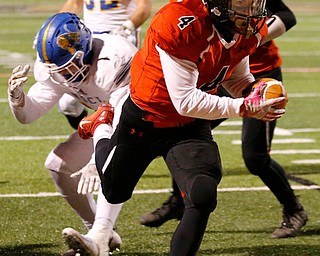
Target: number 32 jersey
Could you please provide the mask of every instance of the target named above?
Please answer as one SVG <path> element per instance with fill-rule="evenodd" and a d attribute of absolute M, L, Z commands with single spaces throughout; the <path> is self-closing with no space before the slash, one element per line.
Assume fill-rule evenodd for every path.
<path fill-rule="evenodd" d="M 116 0 L 112 1 L 96 0 L 84 0 L 83 12 L 84 18 L 86 25 L 91 31 L 96 32 L 105 32 L 110 31 L 116 29 L 120 26 L 127 20 L 128 20 L 135 11 L 137 7 L 135 1 L 136 0 Z"/>

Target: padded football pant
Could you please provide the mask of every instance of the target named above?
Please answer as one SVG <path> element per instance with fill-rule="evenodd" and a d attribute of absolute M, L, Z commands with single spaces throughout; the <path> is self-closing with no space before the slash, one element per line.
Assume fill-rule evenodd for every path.
<path fill-rule="evenodd" d="M 124 105 L 118 126 L 114 134 L 111 138 L 109 150 L 105 151 L 104 140 L 100 140 L 96 145 L 96 154 L 109 155 L 100 159 L 106 159 L 106 164 L 97 163 L 98 170 L 101 178 L 103 192 L 108 202 L 114 204 L 121 203 L 131 198 L 134 188 L 145 170 L 154 159 L 159 156 L 163 157 L 174 179 L 183 195 L 185 207 L 184 215 L 172 238 L 170 255 L 179 256 L 195 255 L 200 246 L 210 213 L 215 209 L 217 202 L 217 187 L 221 179 L 221 162 L 218 148 L 211 135 L 210 122 L 203 120 L 196 120 L 182 127 L 164 128 L 154 128 L 154 123 L 142 120 L 146 113 L 139 108 L 128 98 Z"/>

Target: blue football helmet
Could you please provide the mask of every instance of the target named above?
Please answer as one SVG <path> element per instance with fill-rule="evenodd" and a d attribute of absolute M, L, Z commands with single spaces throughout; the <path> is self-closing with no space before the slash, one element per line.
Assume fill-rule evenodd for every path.
<path fill-rule="evenodd" d="M 41 61 L 49 72 L 51 80 L 56 83 L 74 87 L 80 84 L 87 76 L 91 61 L 92 39 L 92 32 L 87 28 L 76 14 L 66 12 L 64 13 L 59 13 L 52 16 L 45 22 L 38 33 L 37 46 L 37 52 Z"/>
<path fill-rule="evenodd" d="M 227 29 L 234 33 L 239 33 L 247 37 L 254 35 L 259 32 L 263 25 L 265 21 L 267 13 L 265 8 L 266 0 L 203 0 L 208 10 L 209 16 L 213 21 L 213 22 L 218 28 Z"/>

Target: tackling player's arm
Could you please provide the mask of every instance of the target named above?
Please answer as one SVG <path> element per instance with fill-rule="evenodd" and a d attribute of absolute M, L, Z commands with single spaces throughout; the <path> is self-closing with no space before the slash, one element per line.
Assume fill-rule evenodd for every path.
<path fill-rule="evenodd" d="M 28 65 L 23 66 L 19 65 L 14 69 L 8 81 L 8 98 L 9 104 L 11 111 L 14 116 L 20 123 L 24 124 L 28 124 L 33 122 L 42 116 L 50 110 L 58 101 L 64 92 L 58 88 L 54 87 L 38 82 L 31 86 L 31 87 L 26 95 L 23 89 L 24 85 L 28 78 L 28 74 L 30 66 Z"/>
<path fill-rule="evenodd" d="M 267 21 L 268 27 L 268 34 L 263 40 L 261 44 L 263 44 L 282 35 L 283 34 L 294 26 L 296 25 L 296 18 L 293 12 L 281 1 L 268 0 L 266 6 L 271 15 L 270 19 Z"/>
<path fill-rule="evenodd" d="M 81 14 L 81 13 L 83 9 L 83 0 L 67 0 L 63 6 L 60 10 L 59 12 L 71 12 L 77 14 Z"/>

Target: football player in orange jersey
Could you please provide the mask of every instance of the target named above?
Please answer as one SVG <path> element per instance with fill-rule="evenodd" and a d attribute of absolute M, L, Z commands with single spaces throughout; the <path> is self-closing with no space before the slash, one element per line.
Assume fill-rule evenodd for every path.
<path fill-rule="evenodd" d="M 131 71 L 132 78 L 130 96 L 124 104 L 118 126 L 110 140 L 104 138 L 106 124 L 100 124 L 104 117 L 95 115 L 84 118 L 79 127 L 80 133 L 84 138 L 93 135 L 96 157 L 96 164 L 100 175 L 103 193 L 110 204 L 118 204 L 129 200 L 136 185 L 148 165 L 157 157 L 162 156 L 181 192 L 185 206 L 184 214 L 172 238 L 170 246 L 170 255 L 178 256 L 197 255 L 210 214 L 217 206 L 217 187 L 222 177 L 221 162 L 217 144 L 212 140 L 210 120 L 221 118 L 248 116 L 268 121 L 280 118 L 286 110 L 280 109 L 275 110 L 269 107 L 287 100 L 283 97 L 265 100 L 258 94 L 263 82 L 248 96 L 242 95 L 254 80 L 249 68 L 249 57 L 267 34 L 265 0 L 244 1 L 226 0 L 186 0 L 165 5 L 153 18 L 142 47 L 135 56 L 132 62 Z M 218 86 L 223 86 L 234 98 L 220 97 L 213 94 Z"/>
<path fill-rule="evenodd" d="M 295 236 L 302 226 L 306 224 L 307 220 L 307 215 L 303 207 L 298 201 L 288 181 L 283 167 L 270 157 L 270 146 L 276 124 L 276 121 L 265 122 L 254 118 L 247 118 L 243 118 L 242 135 L 242 150 L 243 158 L 248 169 L 253 174 L 259 176 L 264 183 L 268 186 L 283 207 L 283 220 L 280 227 L 272 233 L 272 237 L 277 238 L 282 238 Z M 280 36 L 291 28 L 296 24 L 296 18 L 292 11 L 281 1 L 275 1 L 267 0 L 266 5 L 270 17 L 267 22 L 269 31 L 268 35 L 254 53 L 250 57 L 250 70 L 256 79 L 263 77 L 273 78 L 282 81 L 282 77 L 281 68 L 282 60 L 274 41 L 270 39 Z M 184 208 L 183 201 L 178 188 L 173 180 L 173 191 L 168 200 L 162 204 L 162 206 L 142 216 L 140 220 L 141 224 L 150 227 L 156 227 L 160 226 L 165 222 L 171 219 L 181 219 Z M 220 86 L 218 90 L 218 96 L 231 96 Z M 212 129 L 219 125 L 224 119 L 211 121 Z"/>

